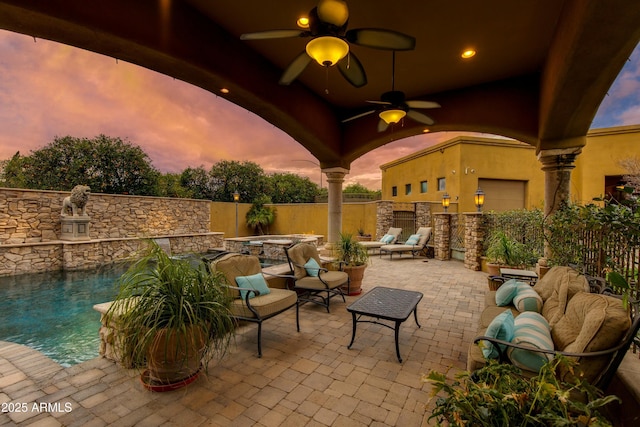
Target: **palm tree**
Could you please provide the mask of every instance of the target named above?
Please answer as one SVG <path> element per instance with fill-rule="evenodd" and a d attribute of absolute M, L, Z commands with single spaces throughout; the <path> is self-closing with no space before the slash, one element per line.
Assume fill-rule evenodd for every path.
<path fill-rule="evenodd" d="M 274 222 L 275 218 L 275 208 L 266 207 L 262 201 L 255 201 L 246 216 L 247 225 L 255 230 L 257 234 L 265 235 L 263 227 L 265 227 L 268 233 L 268 226 Z"/>

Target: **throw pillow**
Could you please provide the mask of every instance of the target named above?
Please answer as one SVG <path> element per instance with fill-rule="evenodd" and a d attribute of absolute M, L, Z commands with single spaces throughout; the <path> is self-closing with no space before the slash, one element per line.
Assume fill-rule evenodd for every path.
<path fill-rule="evenodd" d="M 536 349 L 554 350 L 554 344 L 551 337 L 549 326 L 545 318 L 539 313 L 526 311 L 522 313 L 515 318 L 514 325 L 514 336 L 511 342 L 517 344 L 524 345 Z M 516 366 L 524 370 L 539 372 L 540 368 L 547 362 L 553 358 L 553 354 L 540 353 L 530 350 L 519 349 L 510 347 L 507 352 L 510 361 Z"/>
<path fill-rule="evenodd" d="M 240 290 L 241 299 L 245 299 L 248 292 L 249 298 L 253 298 L 257 295 L 255 293 L 250 291 L 249 289 L 253 289 L 259 292 L 260 295 L 265 295 L 271 292 L 266 282 L 262 273 L 258 273 L 253 275 L 247 276 L 239 276 L 235 279 L 239 288 L 244 288 Z"/>
<path fill-rule="evenodd" d="M 317 261 L 312 257 L 304 264 L 304 267 L 306 271 L 308 276 L 317 277 L 318 277 L 320 269 L 321 268 Z"/>
<path fill-rule="evenodd" d="M 530 311 L 540 313 L 542 309 L 543 303 L 542 299 L 538 293 L 529 285 L 525 283 L 519 283 L 516 289 L 516 294 L 513 298 L 513 304 L 519 312 Z"/>
<path fill-rule="evenodd" d="M 505 306 L 511 304 L 517 292 L 518 283 L 515 279 L 511 279 L 502 284 L 497 290 L 495 295 L 496 305 L 499 306 Z"/>
<path fill-rule="evenodd" d="M 419 242 L 421 235 L 422 234 L 414 234 L 410 236 L 409 237 L 404 244 L 408 245 L 415 245 Z"/>
<path fill-rule="evenodd" d="M 385 234 L 380 240 L 380 242 L 385 244 L 389 244 L 393 241 L 394 237 L 393 235 L 389 234 Z"/>
<path fill-rule="evenodd" d="M 494 338 L 510 342 L 513 338 L 514 332 L 514 318 L 512 310 L 508 309 L 496 316 L 489 325 L 484 335 L 488 337 Z M 485 358 L 499 358 L 500 353 L 493 343 L 486 341 L 482 341 L 482 352 Z M 505 345 L 498 345 L 503 352 L 505 348 Z"/>

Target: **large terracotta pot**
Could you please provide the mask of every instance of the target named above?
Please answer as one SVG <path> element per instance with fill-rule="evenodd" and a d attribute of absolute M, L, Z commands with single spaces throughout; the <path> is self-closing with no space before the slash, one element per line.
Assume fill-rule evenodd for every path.
<path fill-rule="evenodd" d="M 205 336 L 200 327 L 189 326 L 184 332 L 172 329 L 164 329 L 159 331 L 148 351 L 147 362 L 148 374 L 147 372 L 148 381 L 154 384 L 174 384 L 182 382 L 195 376 L 201 368 L 201 361 L 205 344 Z"/>
<path fill-rule="evenodd" d="M 343 291 L 349 295 L 358 295 L 362 292 L 362 288 L 361 288 L 365 270 L 367 265 L 361 265 L 359 266 L 345 266 L 344 270 L 348 275 L 350 279 L 350 284 L 348 288 L 346 284 L 341 287 Z"/>

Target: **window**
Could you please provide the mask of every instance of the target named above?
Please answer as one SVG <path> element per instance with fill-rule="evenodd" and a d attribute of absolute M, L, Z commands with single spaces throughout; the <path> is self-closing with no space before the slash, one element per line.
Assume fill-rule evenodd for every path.
<path fill-rule="evenodd" d="M 438 191 L 445 191 L 446 189 L 446 179 L 444 178 L 438 178 Z"/>
<path fill-rule="evenodd" d="M 428 191 L 428 186 L 427 181 L 421 181 L 420 184 L 420 192 L 423 193 L 427 193 Z"/>
<path fill-rule="evenodd" d="M 395 197 L 397 196 L 397 186 L 393 186 L 392 189 L 392 196 Z"/>
<path fill-rule="evenodd" d="M 405 195 L 410 195 L 412 190 L 411 185 L 412 184 L 405 184 Z"/>

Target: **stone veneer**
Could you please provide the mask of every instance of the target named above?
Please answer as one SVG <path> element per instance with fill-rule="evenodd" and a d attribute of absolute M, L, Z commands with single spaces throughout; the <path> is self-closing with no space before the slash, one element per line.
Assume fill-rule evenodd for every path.
<path fill-rule="evenodd" d="M 63 192 L 0 188 L 0 275 L 7 275 L 59 270 L 74 270 L 94 267 L 128 259 L 142 249 L 147 238 L 168 238 L 172 253 L 205 252 L 210 248 L 223 246 L 223 233 L 209 233 L 210 215 L 210 201 L 202 200 L 103 194 L 91 193 L 86 211 L 90 219 L 90 241 L 59 241 L 61 233 L 61 213 L 63 199 L 71 193 Z"/>

